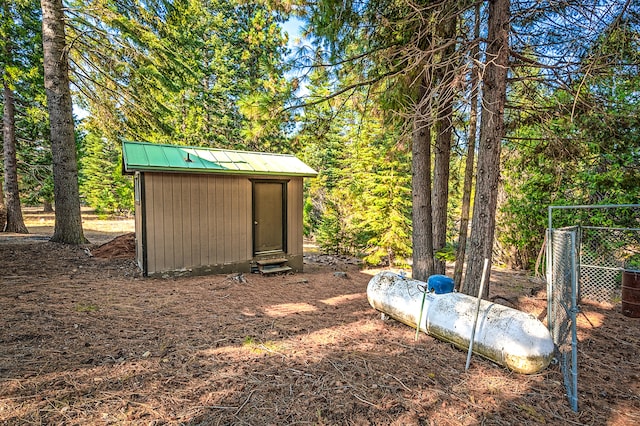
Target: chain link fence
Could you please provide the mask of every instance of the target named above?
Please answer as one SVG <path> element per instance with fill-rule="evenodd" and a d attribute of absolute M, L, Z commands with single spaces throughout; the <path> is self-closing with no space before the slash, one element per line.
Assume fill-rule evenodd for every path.
<path fill-rule="evenodd" d="M 548 239 L 551 253 L 547 260 L 548 282 L 548 323 L 556 348 L 556 356 L 560 362 L 569 403 L 574 411 L 578 411 L 578 397 L 577 386 L 578 378 L 576 317 L 578 310 L 577 304 L 578 272 L 577 254 L 579 233 L 577 227 L 549 231 Z"/>
<path fill-rule="evenodd" d="M 548 216 L 546 264 L 548 307 L 548 325 L 556 346 L 557 356 L 562 370 L 569 403 L 574 411 L 578 411 L 578 364 L 577 351 L 578 347 L 576 317 L 579 311 L 579 302 L 586 301 L 604 302 L 615 304 L 621 300 L 621 282 L 622 270 L 631 255 L 640 255 L 640 204 L 635 204 L 621 205 L 550 206 Z"/>

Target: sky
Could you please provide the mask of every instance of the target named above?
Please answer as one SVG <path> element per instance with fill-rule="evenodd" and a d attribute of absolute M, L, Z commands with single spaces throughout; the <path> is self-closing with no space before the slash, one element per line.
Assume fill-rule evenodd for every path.
<path fill-rule="evenodd" d="M 299 49 L 300 45 L 304 44 L 301 39 L 301 34 L 304 24 L 304 22 L 296 17 L 291 17 L 289 20 L 282 24 L 283 31 L 289 35 L 288 44 L 289 51 L 293 54 Z M 298 90 L 296 92 L 297 97 L 303 97 L 309 94 L 309 92 L 304 79 L 300 79 Z M 298 77 L 300 77 L 305 74 L 307 70 L 294 68 L 286 74 L 287 78 L 292 79 Z"/>
<path fill-rule="evenodd" d="M 296 46 L 295 41 L 300 38 L 302 28 L 305 23 L 296 17 L 292 17 L 282 25 L 283 30 L 289 34 L 289 48 L 292 49 Z"/>

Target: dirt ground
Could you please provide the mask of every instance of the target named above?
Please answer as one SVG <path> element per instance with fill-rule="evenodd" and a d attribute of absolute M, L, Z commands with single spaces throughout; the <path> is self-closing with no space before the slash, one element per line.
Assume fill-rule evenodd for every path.
<path fill-rule="evenodd" d="M 366 286 L 374 271 L 365 271 L 345 259 L 314 254 L 307 256 L 304 273 L 265 277 L 256 274 L 158 279 L 142 278 L 133 261 L 130 235 L 100 247 L 118 235 L 132 231 L 130 219 L 106 222 L 86 214 L 85 232 L 93 244 L 77 248 L 47 242 L 52 219 L 32 211 L 27 216 L 32 236 L 0 235 L 0 424 L 96 424 L 291 425 L 295 424 L 412 425 L 497 425 L 558 424 L 623 425 L 640 424 L 640 320 L 621 316 L 619 306 L 583 305 L 579 318 L 579 413 L 570 410 L 559 366 L 555 364 L 536 375 L 518 375 L 474 355 L 469 372 L 464 372 L 466 353 L 422 333 L 416 343 L 413 329 L 392 320 L 384 321 L 367 303 Z M 490 292 L 494 300 L 543 317 L 546 302 L 543 284 L 522 274 L 494 268 Z"/>

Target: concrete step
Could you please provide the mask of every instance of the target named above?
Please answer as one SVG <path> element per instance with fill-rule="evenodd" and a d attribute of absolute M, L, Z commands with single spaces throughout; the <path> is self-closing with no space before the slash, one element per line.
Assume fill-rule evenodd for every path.
<path fill-rule="evenodd" d="M 288 266 L 266 266 L 268 267 L 263 267 L 259 269 L 259 272 L 264 275 L 286 272 L 287 272 L 293 269 L 292 268 Z"/>
<path fill-rule="evenodd" d="M 265 266 L 283 264 L 287 263 L 288 260 L 285 258 L 278 258 L 274 259 L 268 259 L 258 260 L 256 263 L 260 266 Z"/>

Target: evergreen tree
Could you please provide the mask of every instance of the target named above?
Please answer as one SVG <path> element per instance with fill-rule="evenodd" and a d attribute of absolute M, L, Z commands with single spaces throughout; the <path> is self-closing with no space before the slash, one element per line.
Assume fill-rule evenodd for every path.
<path fill-rule="evenodd" d="M 488 35 L 484 73 L 480 136 L 472 226 L 469 240 L 470 244 L 464 287 L 466 294 L 477 295 L 481 284 L 484 260 L 491 264 L 493 254 L 498 188 L 500 173 L 500 156 L 502 141 L 504 134 L 504 106 L 506 101 L 507 81 L 507 72 L 509 65 L 509 42 L 510 0 L 494 0 L 489 2 Z M 489 294 L 490 267 L 487 272 L 483 297 Z"/>
<path fill-rule="evenodd" d="M 45 87 L 49 114 L 53 164 L 54 191 L 56 208 L 54 234 L 51 241 L 72 244 L 79 244 L 87 242 L 83 233 L 80 209 L 80 202 L 78 184 L 78 173 L 70 88 L 63 8 L 61 0 L 41 0 Z"/>
<path fill-rule="evenodd" d="M 334 98 L 327 102 L 312 103 L 304 109 L 295 143 L 303 147 L 302 155 L 304 160 L 318 172 L 318 176 L 310 182 L 307 189 L 305 215 L 308 232 L 315 235 L 321 247 L 326 252 L 346 252 L 349 245 L 345 230 L 347 226 L 339 209 L 341 207 L 348 207 L 338 196 L 337 191 L 341 183 L 341 166 L 345 157 L 342 130 L 346 123 L 346 110 L 343 106 L 343 99 Z M 309 98 L 315 100 L 324 100 L 331 92 L 331 75 L 325 68 L 319 68 L 311 74 L 309 81 L 310 91 Z"/>
<path fill-rule="evenodd" d="M 375 265 L 385 263 L 391 266 L 398 263 L 403 265 L 412 254 L 411 243 L 411 188 L 409 151 L 405 148 L 408 144 L 398 132 L 394 132 L 386 126 L 378 110 L 364 111 L 359 127 L 352 130 L 354 150 L 350 158 L 350 184 L 356 211 L 356 217 L 368 238 L 365 249 L 365 262 Z"/>
<path fill-rule="evenodd" d="M 502 207 L 499 226 L 501 231 L 500 241 L 507 249 L 503 261 L 513 267 L 526 268 L 532 265 L 543 242 L 548 205 L 616 204 L 635 203 L 640 197 L 640 170 L 637 165 L 640 154 L 640 140 L 637 136 L 640 120 L 637 109 L 637 89 L 640 85 L 637 66 L 640 49 L 638 20 L 630 13 L 629 18 L 617 21 L 585 51 L 580 75 L 573 77 L 574 83 L 559 89 L 530 84 L 517 86 L 510 98 L 510 102 L 518 104 L 518 111 L 511 112 L 505 171 L 504 188 L 507 198 Z M 637 226 L 631 219 L 629 226 Z"/>
<path fill-rule="evenodd" d="M 73 13 L 73 25 L 77 40 L 72 55 L 77 80 L 87 109 L 91 112 L 87 127 L 114 141 L 121 137 L 157 142 L 215 146 L 228 148 L 281 150 L 285 147 L 286 119 L 274 113 L 282 108 L 290 89 L 284 78 L 285 68 L 281 59 L 287 47 L 279 25 L 281 17 L 260 3 L 217 1 L 176 0 L 169 2 L 93 2 L 89 5 L 78 4 Z"/>
<path fill-rule="evenodd" d="M 92 144 L 83 165 L 92 171 L 103 170 L 102 176 L 114 176 L 113 187 L 105 191 L 89 188 L 92 180 L 83 185 L 87 200 L 99 209 L 128 205 L 124 199 L 113 199 L 115 193 L 124 196 L 131 190 L 128 180 L 120 178 L 119 165 L 114 163 L 105 171 L 103 155 L 111 156 L 122 138 L 153 142 L 281 152 L 291 151 L 287 135 L 290 130 L 290 116 L 281 112 L 293 89 L 284 76 L 287 69 L 282 59 L 286 51 L 286 41 L 279 24 L 284 18 L 261 2 L 179 0 L 144 2 L 136 0 L 122 2 L 110 1 L 73 2 L 69 14 L 72 33 L 71 60 L 80 103 L 90 114 L 83 127 L 91 136 Z M 104 140 L 106 150 L 102 153 L 92 142 Z"/>
<path fill-rule="evenodd" d="M 317 68 L 312 75 L 309 82 L 312 89 L 309 95 L 310 105 L 304 108 L 303 123 L 298 136 L 299 143 L 305 147 L 305 159 L 320 172 L 310 185 L 310 197 L 314 202 L 308 211 L 316 220 L 313 230 L 320 246 L 325 252 L 357 255 L 364 256 L 365 262 L 373 264 L 386 263 L 393 264 L 398 258 L 403 262 L 411 253 L 409 153 L 405 150 L 396 150 L 398 146 L 408 146 L 404 137 L 385 121 L 384 113 L 376 106 L 377 102 L 366 89 L 356 89 L 322 102 L 312 102 L 325 100 L 333 92 L 334 75 L 324 68 Z"/>
<path fill-rule="evenodd" d="M 310 23 L 315 32 L 326 40 L 333 54 L 333 65 L 344 74 L 354 74 L 360 76 L 337 90 L 341 92 L 353 86 L 370 86 L 387 92 L 383 97 L 386 108 L 406 119 L 401 128 L 412 126 L 413 221 L 414 277 L 425 280 L 431 273 L 444 270 L 444 263 L 436 261 L 434 247 L 441 250 L 446 242 L 449 160 L 452 143 L 451 122 L 455 97 L 458 90 L 456 83 L 458 74 L 465 68 L 463 64 L 464 49 L 456 49 L 457 19 L 471 6 L 465 2 L 444 2 L 424 3 L 396 2 L 381 0 L 362 4 L 355 2 L 337 2 L 326 0 L 311 6 Z M 432 160 L 432 135 L 437 141 L 436 157 Z M 432 179 L 432 163 L 436 174 Z"/>
<path fill-rule="evenodd" d="M 11 73 L 15 99 L 15 116 L 17 168 L 22 200 L 26 205 L 46 204 L 51 205 L 53 201 L 53 183 L 51 166 L 52 162 L 49 137 L 48 118 L 44 85 L 42 62 L 43 55 L 42 48 L 40 3 L 34 0 L 11 2 L 15 9 L 14 16 L 20 23 L 12 32 L 16 38 L 18 49 L 14 50 L 14 65 Z"/>
<path fill-rule="evenodd" d="M 18 161 L 18 136 L 23 136 L 23 130 L 18 131 L 20 108 L 17 104 L 28 89 L 29 74 L 37 65 L 41 56 L 38 49 L 33 46 L 39 42 L 39 32 L 36 28 L 36 5 L 29 1 L 16 3 L 3 0 L 0 4 L 2 12 L 2 19 L 0 23 L 0 41 L 1 45 L 0 62 L 2 72 L 3 92 L 3 134 L 5 199 L 6 211 L 6 223 L 3 227 L 6 231 L 24 233 L 28 232 L 23 220 L 19 190 Z"/>
<path fill-rule="evenodd" d="M 85 138 L 84 145 L 85 154 L 81 160 L 82 172 L 84 178 L 81 185 L 81 189 L 87 203 L 96 209 L 98 214 L 112 213 L 129 214 L 134 212 L 133 195 L 133 187 L 130 176 L 122 176 L 121 158 L 122 154 L 120 144 L 116 144 L 108 139 L 99 137 L 94 133 L 88 133 Z"/>

